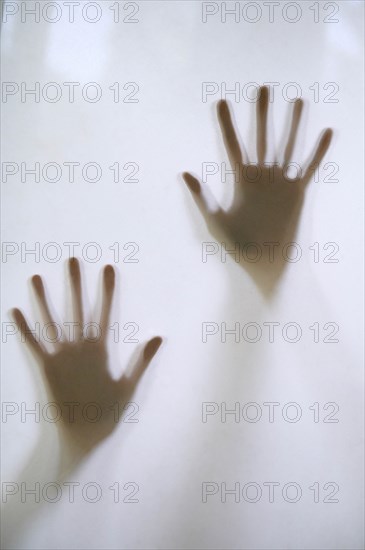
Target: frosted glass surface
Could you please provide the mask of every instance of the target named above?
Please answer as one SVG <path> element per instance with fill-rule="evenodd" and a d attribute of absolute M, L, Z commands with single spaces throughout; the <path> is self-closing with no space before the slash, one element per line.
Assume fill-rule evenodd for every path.
<path fill-rule="evenodd" d="M 55 479 L 48 471 L 57 460 L 54 426 L 20 411 L 46 401 L 36 364 L 11 328 L 10 308 L 20 307 L 32 324 L 40 320 L 28 282 L 32 274 L 41 273 L 60 323 L 67 317 L 68 294 L 66 266 L 71 244 L 81 262 L 86 305 L 91 316 L 98 302 L 102 265 L 113 263 L 118 275 L 112 323 L 119 323 L 119 342 L 109 341 L 112 373 L 117 377 L 133 358 L 139 344 L 158 334 L 165 340 L 132 398 L 139 408 L 136 423 L 123 422 L 67 480 L 78 482 L 72 504 L 65 485 L 58 503 L 42 498 L 29 517 L 20 502 L 13 512 L 20 520 L 3 525 L 4 548 L 39 549 L 359 549 L 363 547 L 362 425 L 363 421 L 362 325 L 363 83 L 363 2 L 208 2 L 193 1 L 81 2 L 46 2 L 5 2 L 2 27 L 2 242 L 2 400 L 20 409 L 2 421 L 2 480 L 18 484 L 35 455 L 41 487 Z M 187 169 L 201 178 L 206 162 L 218 170 L 207 178 L 207 185 L 224 207 L 232 196 L 232 175 L 223 184 L 222 169 L 229 164 L 216 117 L 216 101 L 227 97 L 247 153 L 255 160 L 255 122 L 254 85 L 271 84 L 270 123 L 270 156 L 282 145 L 292 98 L 301 97 L 305 100 L 303 121 L 294 155 L 299 163 L 308 158 L 323 128 L 332 127 L 335 135 L 321 168 L 308 188 L 296 241 L 302 257 L 289 263 L 273 297 L 269 301 L 230 254 L 223 262 L 220 251 L 202 260 L 203 243 L 214 242 L 180 175 Z M 231 330 L 239 323 L 239 338 L 229 332 L 224 343 L 224 327 Z M 256 343 L 252 331 L 243 336 L 247 323 L 261 334 Z M 27 171 L 39 163 L 39 179 Z M 95 487 L 100 487 L 100 499 L 92 503 Z M 271 342 L 269 324 L 275 322 L 275 336 Z M 26 92 L 39 86 L 39 98 Z M 203 338 L 208 326 L 217 333 Z M 39 22 L 29 12 L 39 8 Z M 223 411 L 238 410 L 238 418 Z"/>

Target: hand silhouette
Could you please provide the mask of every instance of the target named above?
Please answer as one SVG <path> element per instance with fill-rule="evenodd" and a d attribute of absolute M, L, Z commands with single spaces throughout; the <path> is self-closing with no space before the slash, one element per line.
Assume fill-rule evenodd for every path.
<path fill-rule="evenodd" d="M 304 170 L 300 169 L 296 178 L 289 178 L 287 174 L 288 166 L 291 160 L 303 105 L 302 99 L 294 103 L 290 132 L 282 163 L 266 162 L 267 136 L 266 128 L 269 96 L 269 89 L 261 86 L 257 109 L 257 163 L 250 163 L 246 154 L 242 153 L 233 125 L 229 109 L 226 101 L 220 101 L 217 108 L 219 121 L 225 145 L 232 168 L 235 172 L 235 183 L 233 200 L 229 209 L 225 210 L 217 206 L 208 189 L 189 173 L 185 172 L 183 177 L 214 238 L 227 244 L 227 250 L 239 249 L 240 262 L 264 291 L 270 292 L 285 266 L 285 257 L 282 253 L 282 247 L 293 241 L 295 235 L 304 197 L 305 189 L 311 178 L 313 169 L 318 167 L 330 144 L 333 130 L 328 129 L 322 134 L 317 147 Z"/>
<path fill-rule="evenodd" d="M 52 319 L 41 277 L 35 274 L 32 279 L 32 284 L 44 321 L 48 327 L 48 339 L 55 341 L 53 352 L 49 353 L 30 331 L 28 324 L 20 310 L 15 308 L 12 312 L 14 319 L 23 337 L 40 364 L 50 399 L 57 405 L 57 410 L 61 415 L 58 422 L 62 444 L 75 451 L 74 455 L 82 455 L 86 453 L 112 432 L 117 425 L 121 409 L 130 399 L 142 374 L 162 343 L 162 339 L 158 337 L 153 338 L 146 344 L 139 360 L 130 376 L 123 374 L 118 380 L 113 379 L 108 369 L 108 361 L 106 345 L 106 336 L 115 282 L 115 273 L 113 267 L 109 265 L 104 268 L 103 279 L 102 310 L 98 326 L 100 337 L 83 335 L 84 321 L 80 267 L 77 259 L 73 258 L 69 262 L 69 271 L 71 284 L 75 333 L 68 341 L 64 338 L 57 338 L 56 325 Z"/>

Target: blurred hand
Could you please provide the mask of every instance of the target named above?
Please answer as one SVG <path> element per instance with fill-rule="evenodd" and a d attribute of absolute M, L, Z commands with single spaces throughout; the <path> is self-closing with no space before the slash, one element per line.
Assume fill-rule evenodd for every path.
<path fill-rule="evenodd" d="M 113 379 L 109 371 L 106 344 L 106 338 L 115 282 L 115 273 L 113 267 L 109 265 L 104 268 L 103 276 L 102 309 L 99 324 L 99 338 L 84 335 L 84 314 L 83 310 L 80 267 L 77 259 L 73 258 L 69 262 L 69 271 L 72 295 L 75 332 L 74 336 L 69 340 L 57 337 L 57 331 L 46 299 L 44 286 L 40 275 L 33 276 L 32 284 L 45 324 L 49 326 L 47 333 L 50 340 L 55 340 L 52 352 L 48 352 L 43 343 L 39 342 L 30 331 L 28 324 L 21 311 L 17 308 L 12 311 L 14 319 L 25 341 L 41 366 L 50 400 L 56 403 L 62 415 L 57 424 L 60 428 L 61 443 L 66 444 L 78 454 L 87 452 L 112 432 L 117 425 L 123 407 L 130 399 L 142 374 L 162 343 L 162 339 L 158 337 L 151 339 L 145 346 L 131 376 L 123 375 L 118 379 Z"/>
<path fill-rule="evenodd" d="M 230 112 L 226 101 L 220 101 L 217 108 L 219 121 L 224 141 L 232 169 L 235 173 L 234 197 L 230 209 L 224 210 L 216 204 L 208 189 L 199 180 L 189 173 L 184 172 L 183 177 L 205 220 L 208 228 L 215 239 L 225 243 L 227 250 L 232 250 L 235 246 L 248 253 L 242 256 L 254 259 L 240 262 L 259 285 L 269 291 L 281 273 L 285 264 L 282 254 L 282 247 L 294 240 L 302 206 L 306 186 L 311 179 L 313 171 L 321 162 L 331 142 L 332 130 L 328 129 L 324 131 L 311 158 L 299 172 L 295 179 L 288 178 L 287 171 L 288 165 L 291 161 L 303 105 L 302 99 L 294 103 L 289 137 L 281 163 L 274 160 L 270 163 L 266 161 L 267 138 L 267 117 L 269 97 L 269 89 L 262 86 L 257 104 L 257 130 L 256 135 L 257 163 L 251 163 L 242 151 L 232 123 Z"/>

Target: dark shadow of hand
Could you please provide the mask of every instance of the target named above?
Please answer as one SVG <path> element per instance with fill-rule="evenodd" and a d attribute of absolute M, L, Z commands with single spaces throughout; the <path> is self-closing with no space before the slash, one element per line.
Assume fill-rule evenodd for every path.
<path fill-rule="evenodd" d="M 238 251 L 240 262 L 265 294 L 271 294 L 287 262 L 282 252 L 283 247 L 292 242 L 296 233 L 306 187 L 312 176 L 313 171 L 321 162 L 331 142 L 332 130 L 328 129 L 324 131 L 312 156 L 304 170 L 300 167 L 295 178 L 289 178 L 287 174 L 290 164 L 303 105 L 302 100 L 297 100 L 294 104 L 290 131 L 282 162 L 266 162 L 267 136 L 267 120 L 269 93 L 268 87 L 262 87 L 257 105 L 257 163 L 250 163 L 246 154 L 243 154 L 233 125 L 229 109 L 226 101 L 219 101 L 217 110 L 220 126 L 232 169 L 235 174 L 235 183 L 233 200 L 229 209 L 225 210 L 217 206 L 207 187 L 189 173 L 184 172 L 183 177 L 199 208 L 213 237 L 225 245 L 227 250 Z"/>
<path fill-rule="evenodd" d="M 145 346 L 130 376 L 124 374 L 117 380 L 112 377 L 109 371 L 106 338 L 115 282 L 115 273 L 113 267 L 109 265 L 104 268 L 103 279 L 102 310 L 98 327 L 100 335 L 87 337 L 84 333 L 84 315 L 83 311 L 80 268 L 78 260 L 74 258 L 69 261 L 69 270 L 73 302 L 75 332 L 69 340 L 57 338 L 56 325 L 52 319 L 41 277 L 36 274 L 32 279 L 32 284 L 44 321 L 48 327 L 47 333 L 54 342 L 52 352 L 48 352 L 43 344 L 37 340 L 31 332 L 22 312 L 17 309 L 13 309 L 13 317 L 23 337 L 39 363 L 49 397 L 57 406 L 57 412 L 61 415 L 57 424 L 60 428 L 61 446 L 66 446 L 72 459 L 77 460 L 88 452 L 112 432 L 117 426 L 123 406 L 130 400 L 141 376 L 162 343 L 162 339 L 158 337 L 151 339 Z"/>

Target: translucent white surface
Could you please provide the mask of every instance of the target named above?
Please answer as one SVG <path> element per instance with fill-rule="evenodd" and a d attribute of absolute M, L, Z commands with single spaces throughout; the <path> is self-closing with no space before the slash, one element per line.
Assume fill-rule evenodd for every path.
<path fill-rule="evenodd" d="M 165 341 L 133 397 L 140 407 L 138 424 L 122 424 L 70 479 L 79 483 L 98 482 L 103 492 L 97 503 L 85 502 L 79 491 L 72 505 L 65 496 L 56 504 L 44 503 L 21 531 L 6 533 L 6 548 L 74 548 L 359 549 L 363 547 L 362 418 L 362 327 L 363 79 L 363 2 L 280 2 L 270 23 L 268 3 L 239 2 L 238 23 L 232 15 L 222 22 L 223 2 L 161 1 L 120 2 L 120 22 L 114 22 L 116 2 L 95 2 L 102 15 L 94 24 L 83 19 L 82 10 L 88 2 L 81 0 L 71 24 L 65 2 L 58 2 L 59 22 L 47 22 L 56 12 L 41 12 L 39 24 L 29 14 L 21 21 L 23 6 L 34 7 L 34 2 L 6 2 L 7 19 L 2 26 L 2 81 L 32 86 L 39 81 L 41 92 L 39 104 L 31 96 L 9 95 L 2 105 L 3 140 L 1 160 L 19 164 L 19 173 L 2 180 L 2 241 L 31 249 L 39 241 L 41 253 L 39 264 L 30 254 L 22 261 L 20 251 L 2 258 L 2 311 L 3 331 L 11 307 L 19 306 L 33 323 L 38 318 L 27 282 L 35 272 L 44 276 L 53 306 L 62 321 L 65 312 L 67 242 L 77 242 L 76 255 L 83 260 L 83 275 L 90 309 L 99 292 L 101 266 L 115 261 L 112 245 L 119 242 L 118 288 L 112 321 L 138 323 L 140 343 L 159 333 Z M 217 255 L 202 263 L 202 242 L 213 242 L 182 180 L 184 169 L 201 176 L 202 162 L 228 162 L 214 111 L 225 82 L 227 90 L 239 83 L 240 99 L 228 94 L 243 143 L 254 158 L 254 106 L 241 95 L 246 83 L 277 83 L 270 118 L 279 144 L 290 104 L 282 95 L 300 89 L 306 102 L 304 121 L 295 157 L 300 163 L 308 157 L 322 129 L 332 126 L 335 136 L 324 161 L 338 164 L 337 182 L 323 181 L 332 170 L 320 171 L 320 181 L 309 186 L 297 239 L 304 256 L 290 265 L 273 300 L 267 302 L 245 272 L 229 257 L 224 264 Z M 57 460 L 56 449 L 36 448 L 44 428 L 29 416 L 23 424 L 18 413 L 2 423 L 2 480 L 21 482 L 21 472 L 35 450 L 49 464 Z M 2 352 L 2 400 L 33 405 L 41 391 L 33 362 L 14 335 L 8 337 Z M 243 326 L 249 322 L 259 323 L 264 332 L 259 343 L 221 341 L 220 333 L 202 343 L 203 322 Z M 261 421 L 236 423 L 231 414 L 223 424 L 218 413 L 202 423 L 202 402 L 226 403 L 228 408 L 254 401 L 263 409 Z M 258 483 L 263 492 L 259 502 L 234 501 L 233 494 L 221 503 L 221 491 L 202 502 L 202 482 L 234 484 Z M 43 167 L 52 161 L 63 167 L 61 180 L 54 183 L 28 176 L 21 182 L 21 162 L 30 167 L 37 161 Z M 109 342 L 115 376 L 125 367 L 137 344 Z M 111 484 L 133 482 L 139 484 L 138 503 L 114 503 Z M 110 166 L 120 162 L 122 178 L 132 170 L 125 163 L 138 163 L 138 182 L 114 182 Z M 220 202 L 229 203 L 231 184 L 222 184 L 219 174 L 207 181 Z M 298 343 L 288 343 L 280 334 L 287 322 L 298 322 L 304 334 Z M 103 175 L 95 184 L 82 179 L 80 168 L 89 162 L 99 163 Z M 303 415 L 296 424 L 283 420 L 282 409 L 289 402 L 297 402 Z M 282 487 L 290 481 L 299 485 L 303 494 L 296 504 L 282 498 Z M 85 101 L 80 89 L 95 81 L 103 92 L 99 102 Z M 138 85 L 137 103 L 115 102 L 111 86 L 118 81 L 123 99 Z M 58 83 L 63 96 L 53 104 L 41 95 L 48 82 Z M 97 243 L 102 254 L 98 262 L 87 261 L 81 250 L 89 242 Z M 325 423 L 323 406 L 331 401 L 339 406 L 338 423 Z M 324 343 L 327 322 L 339 324 L 339 343 Z M 324 263 L 326 242 L 338 244 L 337 263 Z M 56 242 L 63 256 L 56 262 L 47 260 L 47 243 Z M 122 247 L 131 241 L 139 246 L 138 263 L 122 262 L 133 249 Z M 275 342 L 269 343 L 265 322 L 280 322 Z M 339 485 L 338 503 L 322 502 L 332 489 L 326 482 Z M 203 101 L 202 86 L 214 82 L 219 91 Z M 274 422 L 269 423 L 266 402 L 279 402 Z M 66 82 L 76 82 L 74 103 L 69 103 Z M 79 162 L 71 184 L 65 162 Z M 266 482 L 280 483 L 270 503 Z M 312 325 L 321 325 L 320 342 L 314 344 Z M 320 262 L 313 262 L 312 245 L 319 242 Z M 314 423 L 312 405 L 319 402 L 320 422 Z M 320 503 L 314 503 L 313 483 L 320 485 Z M 263 11 L 256 23 L 249 23 L 258 7 Z M 93 19 L 96 13 L 91 5 L 85 16 Z M 204 10 L 218 11 L 202 21 Z"/>

